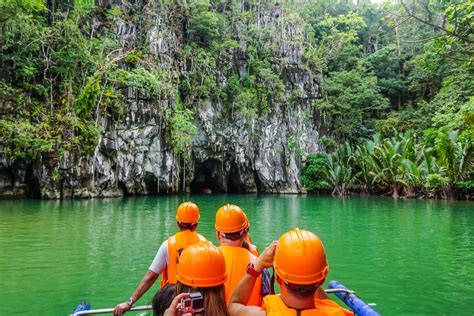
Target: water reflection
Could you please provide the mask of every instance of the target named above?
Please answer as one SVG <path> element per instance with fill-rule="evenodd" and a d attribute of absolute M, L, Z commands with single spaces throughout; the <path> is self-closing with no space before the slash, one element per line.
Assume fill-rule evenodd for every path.
<path fill-rule="evenodd" d="M 239 204 L 250 217 L 252 237 L 261 250 L 282 233 L 296 226 L 316 232 L 323 240 L 330 264 L 330 279 L 337 279 L 353 288 L 367 300 L 377 302 L 379 311 L 389 314 L 468 314 L 474 304 L 474 219 L 472 215 L 472 203 L 410 200 L 393 201 L 389 198 L 339 198 L 303 196 L 240 195 L 198 195 L 191 197 L 201 208 L 199 231 L 215 243 L 214 218 L 216 210 L 227 202 Z M 0 302 L 9 301 L 8 306 L 0 303 L 0 315 L 47 314 L 66 314 L 81 300 L 91 301 L 94 308 L 110 307 L 127 298 L 134 289 L 151 262 L 161 242 L 176 231 L 175 208 L 190 196 L 171 196 L 96 200 L 64 201 L 0 201 Z M 149 303 L 153 290 L 140 303 Z"/>

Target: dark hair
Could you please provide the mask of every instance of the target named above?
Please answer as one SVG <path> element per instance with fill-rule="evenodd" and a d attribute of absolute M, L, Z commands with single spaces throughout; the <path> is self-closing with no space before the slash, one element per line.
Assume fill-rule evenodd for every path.
<path fill-rule="evenodd" d="M 227 306 L 225 296 L 225 289 L 224 285 L 221 285 L 212 287 L 196 288 L 188 286 L 183 284 L 178 281 L 176 284 L 176 295 L 183 293 L 189 293 L 198 291 L 203 295 L 204 301 L 204 309 L 205 307 L 204 315 L 209 316 L 230 316 Z"/>
<path fill-rule="evenodd" d="M 152 304 L 153 314 L 155 316 L 162 316 L 167 308 L 169 307 L 175 295 L 175 285 L 173 284 L 167 284 L 157 291 L 152 300 Z"/>
<path fill-rule="evenodd" d="M 222 237 L 230 240 L 234 241 L 238 240 L 242 238 L 246 232 L 245 230 L 241 230 L 241 231 L 229 233 L 220 233 Z"/>
<path fill-rule="evenodd" d="M 179 228 L 181 231 L 186 230 L 195 231 L 197 227 L 197 223 L 187 223 L 177 222 L 177 224 Z"/>
<path fill-rule="evenodd" d="M 298 296 L 303 297 L 314 295 L 315 291 L 316 292 L 317 288 L 323 284 L 323 282 L 320 282 L 312 284 L 303 285 L 295 284 L 284 281 L 283 280 L 283 284 L 284 284 L 289 288 L 291 292 Z"/>

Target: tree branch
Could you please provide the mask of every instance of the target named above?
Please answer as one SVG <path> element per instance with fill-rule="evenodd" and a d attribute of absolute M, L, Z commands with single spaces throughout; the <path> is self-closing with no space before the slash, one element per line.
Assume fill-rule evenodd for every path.
<path fill-rule="evenodd" d="M 405 10 L 409 16 L 418 21 L 426 25 L 428 25 L 440 30 L 450 35 L 459 39 L 464 42 L 471 44 L 474 44 L 474 41 L 468 39 L 458 34 L 448 30 L 445 28 L 440 26 L 424 20 L 421 18 L 417 16 L 412 12 L 410 10 L 406 5 L 403 0 L 399 0 Z"/>
<path fill-rule="evenodd" d="M 445 35 L 438 35 L 434 36 L 422 39 L 416 40 L 402 40 L 404 39 L 400 40 L 404 43 L 417 43 L 429 41 L 433 39 L 435 39 L 443 36 Z"/>

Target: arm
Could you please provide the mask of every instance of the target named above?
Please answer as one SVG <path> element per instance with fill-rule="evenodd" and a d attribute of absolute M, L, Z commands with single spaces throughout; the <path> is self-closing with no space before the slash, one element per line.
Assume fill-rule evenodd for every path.
<path fill-rule="evenodd" d="M 257 278 L 250 275 L 246 274 L 241 280 L 238 284 L 233 293 L 228 307 L 231 316 L 259 315 L 263 316 L 267 314 L 261 307 L 257 306 L 246 306 L 244 302 L 247 302 L 250 297 L 253 288 L 257 279 Z M 256 269 L 257 271 L 261 271 Z"/>
<path fill-rule="evenodd" d="M 245 304 L 249 299 L 257 278 L 250 275 L 246 274 L 241 280 L 236 287 L 231 297 L 229 308 L 230 314 L 233 316 L 258 315 L 266 315 L 266 311 L 259 307 L 251 306 L 245 306 Z M 273 266 L 273 260 L 277 243 L 273 241 L 258 258 L 255 264 L 255 271 L 261 272 L 265 268 Z"/>
<path fill-rule="evenodd" d="M 138 301 L 143 295 L 143 294 L 147 292 L 150 287 L 154 284 L 157 279 L 159 275 L 159 274 L 156 273 L 150 270 L 148 270 L 145 274 L 134 293 L 133 293 L 131 297 L 134 302 Z"/>
<path fill-rule="evenodd" d="M 154 283 L 157 279 L 160 274 L 165 270 L 167 266 L 168 254 L 168 245 L 166 240 L 160 247 L 148 271 L 147 271 L 134 292 L 131 297 L 134 303 L 140 299 L 148 290 Z M 114 309 L 113 316 L 120 316 L 132 308 L 126 301 L 117 305 Z"/>
<path fill-rule="evenodd" d="M 138 301 L 148 290 L 155 282 L 159 275 L 152 271 L 148 270 L 142 279 L 138 286 L 134 292 L 131 297 L 134 302 Z M 124 302 L 119 304 L 114 308 L 113 315 L 115 316 L 119 316 L 123 314 L 131 308 L 132 306 L 127 303 L 128 302 Z"/>

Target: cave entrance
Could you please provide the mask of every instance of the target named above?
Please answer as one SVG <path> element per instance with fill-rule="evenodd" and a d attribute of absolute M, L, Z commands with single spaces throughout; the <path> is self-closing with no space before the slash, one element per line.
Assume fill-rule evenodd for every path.
<path fill-rule="evenodd" d="M 228 178 L 228 191 L 234 193 L 244 193 L 246 192 L 245 187 L 241 182 L 240 177 L 239 170 L 235 162 L 234 161 L 231 168 L 230 175 Z"/>
<path fill-rule="evenodd" d="M 32 164 L 29 164 L 26 170 L 25 178 L 25 182 L 27 189 L 27 197 L 30 198 L 40 198 L 41 196 L 41 187 L 38 179 L 35 177 Z M 62 188 L 61 186 L 61 190 L 60 199 L 62 199 L 63 198 L 62 193 Z"/>
<path fill-rule="evenodd" d="M 201 163 L 196 163 L 195 168 L 195 172 L 193 180 L 190 185 L 191 193 L 205 193 L 205 191 L 210 190 L 210 193 L 220 193 L 227 192 L 227 176 L 224 172 L 220 161 L 216 159 L 209 159 Z"/>
<path fill-rule="evenodd" d="M 147 194 L 156 195 L 157 195 L 158 191 L 158 180 L 155 176 L 155 175 L 149 172 L 146 172 L 145 175 L 145 185 Z"/>

